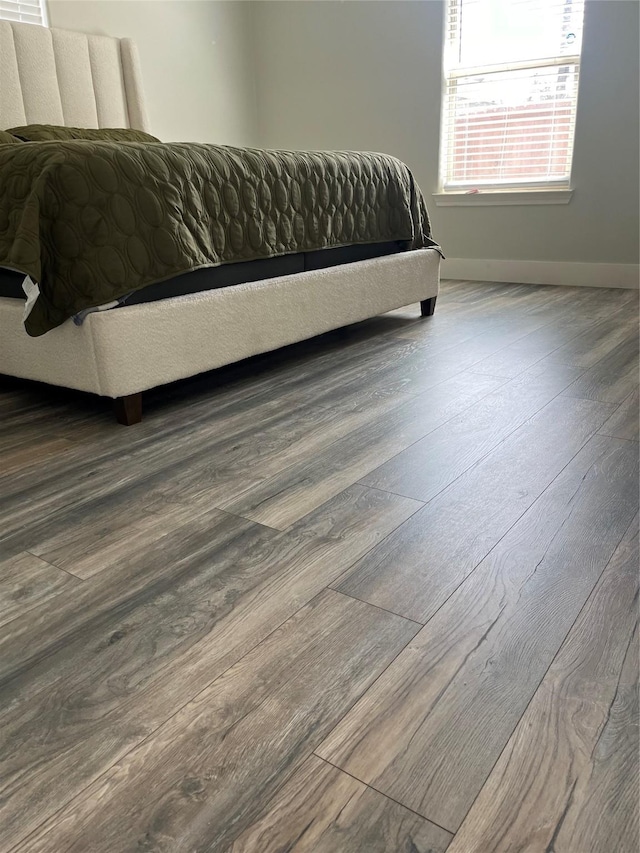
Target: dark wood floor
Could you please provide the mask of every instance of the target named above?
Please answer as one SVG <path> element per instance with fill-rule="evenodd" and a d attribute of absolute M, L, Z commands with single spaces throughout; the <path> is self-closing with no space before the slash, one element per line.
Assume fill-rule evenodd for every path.
<path fill-rule="evenodd" d="M 201 853 L 507 853 L 635 853 L 638 849 L 638 303 L 632 291 L 444 283 L 435 317 L 420 320 L 415 306 L 219 372 L 147 394 L 144 423 L 128 429 L 113 424 L 106 401 L 9 379 L 0 381 L 0 850 L 27 853 Z"/>

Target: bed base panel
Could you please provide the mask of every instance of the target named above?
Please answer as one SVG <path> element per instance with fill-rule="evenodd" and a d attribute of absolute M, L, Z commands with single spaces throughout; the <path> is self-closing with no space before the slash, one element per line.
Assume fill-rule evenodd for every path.
<path fill-rule="evenodd" d="M 440 256 L 436 250 L 423 249 L 312 271 L 91 314 L 79 328 L 70 321 L 40 337 L 32 338 L 26 334 L 22 321 L 23 302 L 0 297 L 0 373 L 76 389 L 118 399 L 116 409 L 124 422 L 136 422 L 140 401 L 129 399 L 145 390 L 197 374 L 318 335 L 414 303 L 428 303 L 427 314 L 432 310 L 438 290 Z"/>

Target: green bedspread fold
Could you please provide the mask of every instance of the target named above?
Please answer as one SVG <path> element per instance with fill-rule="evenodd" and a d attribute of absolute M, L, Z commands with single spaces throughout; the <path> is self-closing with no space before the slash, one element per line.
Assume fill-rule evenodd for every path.
<path fill-rule="evenodd" d="M 434 246 L 424 199 L 407 166 L 391 156 L 370 153 L 271 151 L 186 143 L 169 144 L 73 141 L 53 141 L 0 146 L 0 266 L 29 275 L 40 286 L 40 294 L 25 324 L 28 334 L 41 335 L 84 309 L 109 302 L 148 285 L 198 268 L 360 243 L 408 241 L 412 249 Z"/>

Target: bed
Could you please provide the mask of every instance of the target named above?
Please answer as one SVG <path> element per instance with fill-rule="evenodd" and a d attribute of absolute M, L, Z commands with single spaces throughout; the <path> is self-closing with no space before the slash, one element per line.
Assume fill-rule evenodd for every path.
<path fill-rule="evenodd" d="M 165 264 L 164 273 L 149 271 L 136 282 L 117 282 L 118 293 L 128 291 L 127 301 L 111 310 L 89 312 L 79 323 L 75 308 L 34 311 L 25 328 L 20 283 L 27 273 L 37 281 L 43 263 L 0 259 L 0 373 L 112 397 L 118 422 L 129 425 L 142 417 L 142 391 L 204 372 L 417 302 L 422 316 L 432 315 L 438 290 L 440 253 L 431 236 L 422 198 L 405 166 L 383 155 L 354 155 L 354 164 L 344 164 L 361 170 L 360 187 L 372 188 L 366 176 L 398 172 L 407 188 L 407 203 L 393 202 L 402 211 L 411 206 L 414 235 L 376 223 L 375 198 L 362 198 L 362 243 L 320 234 L 319 243 L 309 242 L 307 231 L 317 230 L 324 214 L 320 208 L 298 228 L 300 241 L 271 241 L 271 256 L 238 255 L 222 261 L 209 245 L 186 270 L 180 260 Z M 0 130 L 35 124 L 88 128 L 127 128 L 149 131 L 136 47 L 128 40 L 0 21 Z M 56 144 L 56 164 L 62 151 L 66 171 L 81 158 L 92 158 L 88 168 L 115 156 L 120 170 L 129 173 L 163 157 L 184 158 L 191 185 L 201 184 L 211 156 L 228 177 L 239 157 L 256 159 L 258 171 L 295 161 L 304 176 L 316 164 L 330 173 L 327 181 L 319 177 L 313 186 L 324 189 L 328 199 L 340 176 L 327 152 L 242 152 L 224 147 L 117 143 L 23 143 L 2 149 L 22 149 L 21 162 L 37 160 L 36 152 Z M 61 223 L 56 200 L 43 214 L 62 246 Z M 272 204 L 277 205 L 278 188 L 293 166 L 271 183 Z M 262 203 L 254 205 L 253 224 L 272 213 Z M 30 167 L 13 171 L 22 179 L 36 173 Z M 36 241 L 46 229 L 36 224 L 30 234 Z M 48 159 L 38 174 L 51 172 L 52 154 Z M 43 210 L 50 185 L 37 197 Z M 180 217 L 189 237 L 188 220 L 181 206 Z M 75 307 L 89 305 L 76 293 Z M 155 223 L 150 240 L 163 233 Z M 212 201 L 207 215 L 212 216 L 219 201 Z M 46 305 L 44 290 L 35 307 Z M 101 269 L 92 267 L 97 281 Z M 166 163 L 156 166 L 164 174 Z M 206 165 L 193 169 L 204 158 Z"/>

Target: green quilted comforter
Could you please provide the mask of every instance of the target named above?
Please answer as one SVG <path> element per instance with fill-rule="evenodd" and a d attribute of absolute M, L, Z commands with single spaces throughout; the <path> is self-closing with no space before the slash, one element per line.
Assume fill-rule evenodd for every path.
<path fill-rule="evenodd" d="M 56 141 L 0 145 L 0 266 L 26 274 L 39 284 L 40 294 L 25 324 L 28 334 L 41 335 L 82 310 L 106 303 L 140 288 L 198 268 L 359 243 L 409 241 L 412 248 L 435 247 L 422 194 L 407 167 L 393 157 L 373 153 L 268 151 L 209 145 L 116 142 Z"/>

